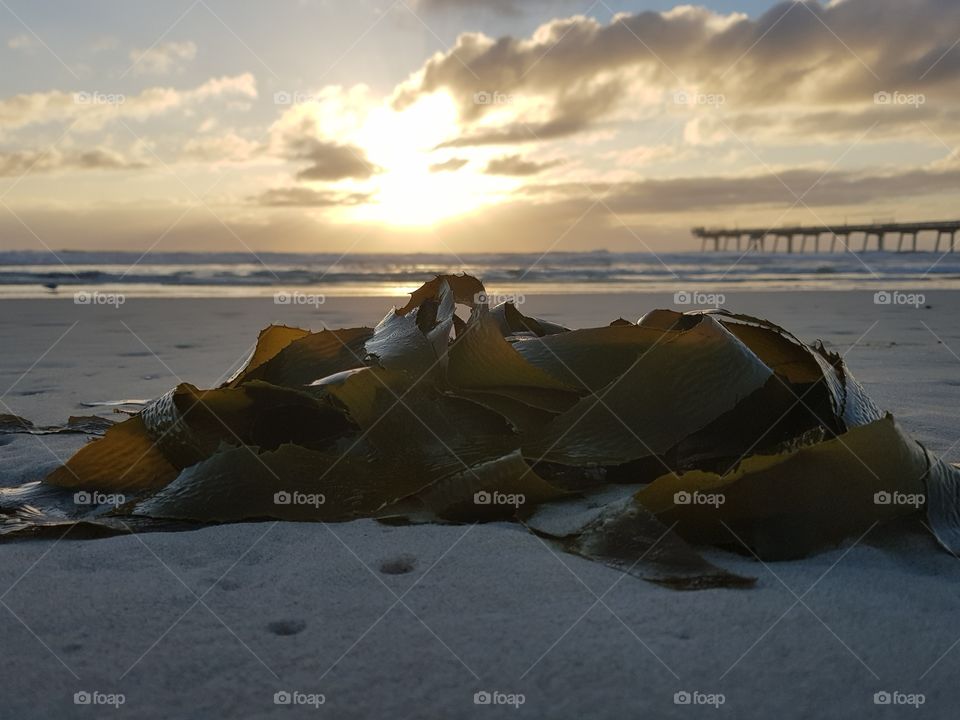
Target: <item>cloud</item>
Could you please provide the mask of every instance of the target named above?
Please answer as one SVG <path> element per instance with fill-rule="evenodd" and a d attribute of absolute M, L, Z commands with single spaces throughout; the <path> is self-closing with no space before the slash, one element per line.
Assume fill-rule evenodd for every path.
<path fill-rule="evenodd" d="M 150 74 L 155 75 L 165 75 L 182 68 L 185 63 L 191 61 L 196 57 L 197 47 L 195 43 L 190 41 L 159 44 L 144 50 L 134 49 L 130 54 L 130 59 L 133 64 L 132 73 L 140 75 Z"/>
<path fill-rule="evenodd" d="M 289 187 L 268 190 L 252 199 L 256 204 L 266 207 L 280 207 L 317 208 L 346 206 L 362 204 L 370 199 L 370 194 L 357 192 L 347 193 L 328 191 L 319 191 L 303 187 Z"/>
<path fill-rule="evenodd" d="M 269 150 L 274 155 L 300 164 L 307 163 L 297 173 L 296 180 L 333 182 L 348 179 L 369 179 L 382 169 L 370 161 L 364 149 L 348 138 L 355 127 L 355 108 L 362 106 L 365 101 L 367 88 L 360 87 L 345 91 L 336 85 L 317 93 L 313 101 L 294 105 L 288 108 L 270 128 Z"/>
<path fill-rule="evenodd" d="M 481 7 L 495 12 L 513 15 L 519 13 L 519 0 L 485 0 L 481 3 L 474 0 L 417 0 L 416 7 L 427 11 L 437 11 L 460 10 Z"/>
<path fill-rule="evenodd" d="M 417 0 L 416 7 L 429 12 L 438 12 L 472 10 L 486 11 L 511 16 L 519 15 L 525 10 L 535 10 L 548 5 L 554 7 L 559 5 L 568 6 L 574 5 L 577 0 Z"/>
<path fill-rule="evenodd" d="M 551 117 L 546 120 L 514 121 L 498 127 L 482 127 L 465 133 L 459 137 L 440 143 L 437 148 L 533 143 L 571 136 L 589 128 L 597 117 L 606 113 L 622 96 L 622 86 L 618 80 L 604 82 L 596 87 L 569 92 L 557 98 L 550 112 Z"/>
<path fill-rule="evenodd" d="M 439 163 L 429 165 L 430 172 L 449 172 L 459 170 L 470 162 L 466 159 L 460 158 L 451 158 L 447 160 Z"/>
<path fill-rule="evenodd" d="M 954 193 L 960 190 L 960 166 L 944 167 L 918 167 L 896 171 L 868 170 L 824 172 L 818 169 L 794 169 L 774 174 L 767 173 L 745 176 L 706 176 L 588 184 L 569 183 L 528 186 L 524 191 L 531 197 L 550 202 L 562 201 L 588 204 L 601 196 L 604 207 L 618 214 L 663 214 L 743 208 L 775 207 L 786 210 L 792 206 L 827 207 L 852 206 L 893 199 Z"/>
<path fill-rule="evenodd" d="M 647 247 L 658 251 L 697 248 L 689 233 L 690 226 L 747 220 L 740 208 L 749 209 L 750 225 L 780 225 L 786 222 L 840 222 L 847 213 L 867 218 L 890 215 L 891 198 L 909 198 L 909 212 L 897 212 L 903 220 L 950 214 L 960 183 L 960 162 L 948 168 L 908 168 L 898 172 L 829 173 L 804 201 L 817 211 L 815 215 L 800 206 L 786 218 L 784 214 L 796 200 L 770 175 L 687 177 L 631 183 L 596 184 L 588 188 L 574 184 L 533 186 L 504 203 L 486 207 L 465 222 L 455 217 L 434 227 L 435 233 L 400 229 L 373 222 L 348 223 L 327 217 L 324 208 L 365 201 L 362 195 L 316 191 L 301 187 L 282 187 L 254 197 L 224 217 L 233 232 L 205 213 L 190 214 L 177 224 L 184 206 L 172 198 L 160 201 L 140 198 L 104 199 L 83 208 L 61 207 L 51 196 L 16 206 L 17 213 L 51 248 L 150 249 L 163 229 L 173 227 L 162 243 L 163 250 L 236 250 L 238 235 L 246 245 L 257 250 L 353 252 L 357 237 L 362 238 L 365 252 L 437 252 L 436 233 L 443 233 L 446 252 L 542 252 L 550 248 L 563 251 L 603 248 L 636 252 Z M 25 235 L 16 218 L 0 213 L 0 236 L 12 238 L 16 246 L 44 250 L 32 236 Z M 823 171 L 809 168 L 779 174 L 795 193 L 803 194 Z"/>
<path fill-rule="evenodd" d="M 872 105 L 878 91 L 924 92 L 950 103 L 960 90 L 960 52 L 950 52 L 960 26 L 960 4 L 943 0 L 851 0 L 825 5 L 812 1 L 778 3 L 756 19 L 740 14 L 722 15 L 703 8 L 682 5 L 667 12 L 618 13 L 608 24 L 582 15 L 541 24 L 529 37 L 492 38 L 480 33 L 462 33 L 449 51 L 436 54 L 396 89 L 391 102 L 400 110 L 429 93 L 446 92 L 457 102 L 465 130 L 463 137 L 447 142 L 445 146 L 525 142 L 524 126 L 545 140 L 581 132 L 603 119 L 635 108 L 637 99 L 659 91 L 662 101 L 678 90 L 724 96 L 726 109 L 843 108 Z M 475 102 L 477 93 L 492 93 L 522 100 L 508 105 Z"/>
<path fill-rule="evenodd" d="M 490 160 L 484 171 L 488 174 L 514 176 L 530 176 L 562 164 L 563 160 L 557 160 L 539 163 L 527 160 L 518 155 L 510 155 Z"/>
<path fill-rule="evenodd" d="M 89 46 L 89 52 L 96 53 L 104 52 L 115 49 L 119 44 L 119 40 L 116 36 L 110 35 L 103 35 L 96 38 Z"/>
<path fill-rule="evenodd" d="M 697 144 L 705 140 L 721 141 L 738 137 L 751 142 L 783 146 L 787 145 L 838 142 L 848 145 L 859 138 L 861 144 L 878 142 L 915 140 L 939 146 L 943 143 L 938 138 L 949 139 L 955 142 L 960 134 L 960 104 L 953 106 L 931 102 L 918 106 L 904 104 L 896 106 L 878 105 L 850 108 L 799 108 L 794 112 L 764 110 L 698 115 L 688 122 L 690 133 L 687 138 Z"/>
<path fill-rule="evenodd" d="M 7 153 L 0 153 L 0 177 L 18 177 L 28 173 L 33 174 L 51 173 L 63 171 L 124 170 L 140 169 L 147 166 L 143 161 L 127 159 L 113 150 L 99 147 L 84 151 L 62 151 L 55 149 L 40 151 L 19 151 Z"/>
<path fill-rule="evenodd" d="M 251 73 L 213 78 L 198 86 L 185 90 L 163 87 L 148 88 L 135 95 L 126 95 L 99 90 L 85 90 L 70 92 L 56 90 L 45 92 L 15 95 L 0 100 L 0 131 L 15 130 L 34 125 L 74 123 L 77 130 L 96 130 L 115 119 L 128 119 L 141 120 L 223 97 L 252 99 L 257 97 L 256 80 Z"/>
<path fill-rule="evenodd" d="M 634 168 L 653 164 L 658 161 L 675 159 L 680 155 L 680 151 L 674 146 L 662 144 L 655 145 L 641 145 L 625 148 L 620 148 L 603 155 L 605 160 L 611 160 L 618 166 Z"/>
<path fill-rule="evenodd" d="M 7 42 L 7 47 L 13 50 L 17 50 L 27 52 L 31 52 L 42 45 L 33 35 L 25 34 L 21 34 L 10 38 Z"/>
<path fill-rule="evenodd" d="M 327 141 L 312 137 L 304 137 L 290 140 L 287 145 L 287 158 L 296 161 L 306 161 L 309 165 L 297 173 L 297 179 L 304 181 L 335 181 L 349 178 L 366 179 L 377 173 L 379 169 L 368 160 L 364 151 L 355 145 L 343 144 L 332 141 Z"/>
<path fill-rule="evenodd" d="M 257 155 L 263 148 L 260 143 L 242 137 L 231 131 L 223 135 L 205 136 L 191 139 L 184 145 L 181 159 L 200 162 L 245 162 Z"/>

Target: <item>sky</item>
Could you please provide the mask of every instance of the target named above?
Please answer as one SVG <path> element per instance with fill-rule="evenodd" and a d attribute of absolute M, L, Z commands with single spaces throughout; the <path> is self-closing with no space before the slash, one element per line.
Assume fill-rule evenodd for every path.
<path fill-rule="evenodd" d="M 0 0 L 0 249 L 169 251 L 466 252 L 689 249 L 698 246 L 688 231 L 698 225 L 758 226 L 955 218 L 959 212 L 960 4 L 955 0 L 711 1 L 695 6 L 657 0 L 350 0 L 168 0 L 162 3 L 115 0 Z"/>

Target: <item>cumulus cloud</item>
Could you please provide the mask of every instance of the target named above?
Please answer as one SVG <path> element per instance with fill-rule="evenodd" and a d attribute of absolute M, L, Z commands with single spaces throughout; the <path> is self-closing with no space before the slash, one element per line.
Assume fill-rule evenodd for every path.
<path fill-rule="evenodd" d="M 636 239 L 622 224 L 686 238 L 688 225 L 739 219 L 771 223 L 801 197 L 828 221 L 852 212 L 922 217 L 948 212 L 960 186 L 958 157 L 909 168 L 960 142 L 960 4 L 953 0 L 811 0 L 777 5 L 755 18 L 682 5 L 668 12 L 623 13 L 606 20 L 577 16 L 550 20 L 526 36 L 494 38 L 478 33 L 463 33 L 448 51 L 435 54 L 385 98 L 365 86 L 328 86 L 280 109 L 270 128 L 234 123 L 219 110 L 258 97 L 252 74 L 212 79 L 193 88 L 151 87 L 126 97 L 94 92 L 37 92 L 0 99 L 0 135 L 16 141 L 23 127 L 37 131 L 23 147 L 41 147 L 40 137 L 55 138 L 54 125 L 85 131 L 109 129 L 114 119 L 141 120 L 165 116 L 163 148 L 180 141 L 178 161 L 204 163 L 263 161 L 271 166 L 269 183 L 255 167 L 233 187 L 238 220 L 264 242 L 308 243 L 346 235 L 344 227 L 382 230 L 385 249 L 398 246 L 389 223 L 350 213 L 283 212 L 282 208 L 336 208 L 383 200 L 411 168 L 459 174 L 434 178 L 471 187 L 521 187 L 508 196 L 499 192 L 466 222 L 443 221 L 437 227 L 457 251 L 498 243 L 505 249 L 548 247 L 562 235 L 571 247 L 636 247 Z M 121 171 L 142 166 L 139 152 L 90 151 L 0 152 L 0 174 Z M 545 0 L 419 0 L 416 10 L 510 13 L 559 8 Z M 172 74 L 198 51 L 173 42 L 137 55 L 139 73 Z M 131 183 L 129 225 L 109 228 L 120 244 L 134 225 L 152 243 L 167 217 L 158 210 L 149 227 L 132 195 L 142 191 Z M 874 94 L 925 93 L 926 103 L 875 102 Z M 286 235 L 272 230 L 303 216 L 314 224 Z M 561 155 L 577 161 L 556 178 L 547 172 Z M 56 237 L 72 240 L 74 218 L 63 215 Z M 777 164 L 778 176 L 750 171 L 768 161 Z M 451 96 L 433 98 L 406 115 L 398 114 L 434 92 Z M 47 196 L 37 196 L 37 222 L 44 222 Z M 192 248 L 194 227 L 176 238 Z M 106 133 L 87 145 L 114 146 Z M 102 227 L 83 227 L 98 244 Z M 522 184 L 491 176 L 523 178 Z M 169 209 L 171 223 L 182 208 Z M 900 169 L 878 166 L 900 161 Z"/>
<path fill-rule="evenodd" d="M 430 172 L 449 172 L 459 170 L 470 162 L 466 159 L 460 158 L 450 158 L 448 160 L 430 165 L 429 168 Z"/>
<path fill-rule="evenodd" d="M 557 160 L 539 163 L 525 159 L 518 155 L 509 155 L 490 160 L 486 167 L 485 172 L 489 174 L 511 176 L 529 176 L 534 175 L 561 164 L 563 161 Z"/>
<path fill-rule="evenodd" d="M 898 198 L 954 193 L 960 188 L 960 168 L 921 167 L 895 171 L 869 170 L 824 172 L 817 169 L 795 169 L 773 174 L 767 173 L 745 176 L 716 176 L 652 179 L 614 183 L 590 183 L 589 187 L 576 183 L 529 186 L 525 191 L 530 197 L 552 202 L 591 203 L 598 197 L 603 199 L 603 206 L 619 214 L 663 214 L 741 208 L 774 207 L 788 209 L 802 199 L 803 205 L 814 207 L 850 206 Z"/>
<path fill-rule="evenodd" d="M 296 161 L 304 161 L 309 164 L 297 173 L 297 179 L 307 181 L 335 181 L 349 178 L 364 179 L 370 177 L 378 172 L 378 168 L 368 160 L 364 151 L 355 145 L 338 143 L 311 137 L 290 139 L 287 145 L 287 158 Z"/>
<path fill-rule="evenodd" d="M 369 160 L 365 150 L 350 139 L 350 132 L 356 128 L 357 109 L 365 106 L 368 89 L 362 86 L 345 91 L 336 85 L 317 93 L 313 101 L 290 106 L 270 128 L 269 150 L 273 155 L 305 166 L 297 172 L 296 180 L 333 182 L 348 179 L 368 179 L 382 170 Z"/>
<path fill-rule="evenodd" d="M 115 118 L 141 120 L 219 98 L 257 98 L 256 80 L 251 73 L 239 75 L 213 78 L 194 88 L 183 90 L 166 87 L 154 87 L 146 89 L 135 95 L 125 95 L 97 90 L 81 90 L 73 92 L 53 91 L 15 95 L 0 100 L 0 130 L 15 130 L 34 125 L 76 122 L 75 128 L 82 130 L 99 129 Z"/>
<path fill-rule="evenodd" d="M 174 71 L 182 68 L 184 64 L 196 58 L 197 47 L 195 42 L 189 41 L 159 44 L 143 50 L 135 49 L 130 53 L 130 59 L 133 64 L 131 70 L 135 74 L 167 75 Z"/>
<path fill-rule="evenodd" d="M 960 51 L 950 52 L 960 27 L 960 4 L 946 0 L 851 0 L 825 5 L 813 1 L 780 3 L 755 19 L 740 14 L 720 15 L 704 8 L 681 6 L 670 11 L 617 14 L 608 24 L 583 16 L 552 20 L 536 29 L 531 36 L 491 38 L 479 33 L 463 33 L 448 52 L 436 54 L 396 90 L 392 101 L 397 109 L 406 107 L 425 94 L 444 91 L 458 102 L 467 133 L 447 145 L 529 141 L 524 124 L 546 139 L 575 133 L 629 105 L 637 93 L 657 89 L 666 96 L 678 90 L 724 96 L 727 108 L 846 107 L 871 104 L 877 91 L 925 92 L 946 99 L 960 91 Z M 524 105 L 517 104 L 511 122 L 498 121 L 499 128 L 475 128 L 486 116 L 508 114 L 500 104 L 475 102 L 477 93 L 495 93 L 530 100 Z M 548 116 L 532 121 L 525 113 L 538 103 Z"/>
<path fill-rule="evenodd" d="M 935 146 L 941 145 L 941 139 L 955 141 L 960 135 L 960 107 L 931 102 L 919 106 L 903 105 L 895 106 L 875 105 L 853 108 L 816 108 L 792 113 L 764 110 L 699 115 L 688 122 L 689 131 L 688 138 L 698 144 L 740 138 L 770 145 L 782 145 L 793 143 L 853 142 L 859 138 L 861 143 L 914 140 L 926 141 Z"/>
<path fill-rule="evenodd" d="M 302 187 L 288 187 L 268 190 L 252 199 L 256 204 L 266 207 L 317 208 L 359 205 L 368 201 L 371 197 L 369 193 L 349 192 L 320 191 Z"/>
<path fill-rule="evenodd" d="M 550 112 L 550 117 L 545 120 L 512 120 L 502 125 L 480 126 L 466 132 L 460 136 L 440 143 L 437 148 L 531 143 L 567 137 L 585 130 L 593 124 L 596 118 L 606 113 L 622 96 L 622 86 L 618 80 L 610 80 L 592 88 L 571 89 L 557 97 Z"/>
<path fill-rule="evenodd" d="M 100 147 L 82 151 L 62 151 L 55 149 L 40 151 L 23 151 L 0 153 L 0 177 L 18 177 L 28 173 L 37 174 L 67 171 L 115 170 L 126 170 L 141 169 L 147 165 L 142 161 L 129 159 L 110 149 Z"/>

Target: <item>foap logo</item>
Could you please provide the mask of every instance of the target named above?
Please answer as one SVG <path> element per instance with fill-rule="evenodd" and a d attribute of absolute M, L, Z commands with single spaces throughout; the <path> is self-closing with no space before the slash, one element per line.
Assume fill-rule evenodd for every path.
<path fill-rule="evenodd" d="M 121 693 L 106 693 L 94 690 L 89 692 L 84 690 L 74 693 L 73 699 L 74 705 L 85 705 L 108 706 L 117 709 L 126 702 L 125 695 Z"/>
<path fill-rule="evenodd" d="M 875 293 L 873 297 L 873 301 L 875 305 L 911 306 L 917 308 L 926 303 L 925 295 L 921 293 L 908 293 L 897 291 L 889 291 L 883 290 Z"/>
<path fill-rule="evenodd" d="M 681 290 L 674 293 L 674 305 L 688 305 L 718 307 L 726 303 L 726 298 L 724 294 L 720 293 L 707 293 L 694 290 L 690 291 Z"/>
<path fill-rule="evenodd" d="M 894 690 L 895 691 L 879 691 L 874 694 L 873 701 L 875 705 L 890 705 L 911 706 L 917 709 L 925 703 L 925 695 L 921 693 L 906 693 Z"/>
<path fill-rule="evenodd" d="M 514 95 L 493 91 L 479 91 L 473 94 L 473 102 L 477 105 L 511 105 L 514 101 Z"/>
<path fill-rule="evenodd" d="M 495 306 L 507 302 L 517 305 L 522 305 L 525 301 L 525 295 L 518 293 L 493 293 L 482 292 L 474 294 L 474 303 L 478 305 L 484 305 Z"/>
<path fill-rule="evenodd" d="M 509 494 L 496 491 L 484 491 L 479 491 L 474 494 L 474 504 L 479 505 L 509 506 L 518 507 L 525 503 L 525 495 L 521 493 L 515 493 Z"/>
<path fill-rule="evenodd" d="M 118 308 L 125 303 L 125 296 L 120 293 L 106 293 L 98 291 L 79 291 L 74 294 L 74 305 L 112 306 Z"/>
<path fill-rule="evenodd" d="M 475 705 L 503 705 L 512 706 L 515 710 L 525 703 L 525 695 L 521 693 L 508 693 L 496 690 L 490 691 L 477 691 L 472 698 Z"/>
<path fill-rule="evenodd" d="M 73 98 L 74 103 L 78 105 L 120 106 L 126 103 L 126 95 L 115 93 L 105 93 L 97 91 L 83 91 L 74 93 Z"/>
<path fill-rule="evenodd" d="M 310 305 L 317 307 L 325 303 L 325 296 L 320 294 L 310 294 L 297 291 L 279 291 L 274 294 L 274 303 L 278 305 Z"/>
<path fill-rule="evenodd" d="M 710 506 L 718 508 L 725 503 L 725 496 L 720 493 L 705 493 L 698 491 L 691 492 L 683 490 L 675 493 L 673 499 L 675 505 Z"/>
<path fill-rule="evenodd" d="M 897 491 L 892 492 L 884 491 L 878 491 L 874 496 L 874 504 L 878 505 L 899 506 L 909 506 L 917 509 L 925 504 L 925 495 L 921 493 L 904 493 Z"/>
<path fill-rule="evenodd" d="M 325 503 L 325 495 L 321 493 L 305 493 L 297 491 L 290 492 L 286 491 L 279 491 L 273 495 L 273 501 L 275 505 L 308 505 L 316 508 Z"/>
<path fill-rule="evenodd" d="M 326 702 L 325 694 L 319 693 L 306 693 L 294 690 L 288 691 L 284 689 L 273 694 L 274 704 L 281 705 L 311 706 L 317 709 Z"/>
<path fill-rule="evenodd" d="M 695 106 L 722 107 L 726 102 L 724 94 L 712 93 L 703 93 L 684 90 L 680 90 L 673 93 L 673 101 L 675 105 Z"/>
<path fill-rule="evenodd" d="M 725 703 L 725 695 L 721 693 L 705 693 L 697 690 L 691 691 L 682 690 L 676 692 L 673 697 L 674 705 L 686 705 L 711 706 L 717 709 Z"/>
<path fill-rule="evenodd" d="M 273 98 L 274 104 L 282 106 L 299 105 L 313 102 L 319 99 L 319 95 L 304 93 L 297 91 L 279 91 L 274 93 Z"/>
<path fill-rule="evenodd" d="M 73 500 L 76 505 L 112 505 L 116 507 L 123 505 L 126 501 L 125 495 L 117 493 L 115 494 L 108 494 L 97 491 L 79 491 L 73 495 Z"/>
<path fill-rule="evenodd" d="M 889 92 L 887 91 L 880 91 L 874 94 L 873 98 L 876 105 L 880 105 L 901 106 L 906 105 L 918 108 L 926 102 L 925 95 L 920 93 L 905 93 L 898 91 Z"/>

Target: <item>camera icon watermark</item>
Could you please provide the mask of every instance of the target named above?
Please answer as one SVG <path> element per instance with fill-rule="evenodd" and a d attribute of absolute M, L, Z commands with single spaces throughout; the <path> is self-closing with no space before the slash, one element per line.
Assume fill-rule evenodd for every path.
<path fill-rule="evenodd" d="M 916 308 L 926 304 L 926 298 L 924 294 L 920 293 L 908 293 L 897 291 L 890 291 L 882 290 L 874 293 L 873 302 L 876 305 L 909 306 Z"/>
<path fill-rule="evenodd" d="M 78 291 L 74 293 L 73 300 L 75 305 L 111 306 L 117 309 L 126 302 L 125 294 L 117 293 L 107 293 L 96 291 Z"/>
<path fill-rule="evenodd" d="M 681 290 L 674 293 L 673 299 L 674 305 L 695 306 L 705 306 L 718 308 L 726 303 L 726 295 L 722 293 L 708 293 L 695 290 Z"/>
<path fill-rule="evenodd" d="M 911 706 L 917 709 L 926 702 L 925 694 L 919 693 L 906 693 L 899 691 L 884 691 L 875 692 L 873 696 L 873 701 L 875 705 L 886 705 Z"/>
<path fill-rule="evenodd" d="M 286 106 L 299 105 L 313 102 L 319 99 L 319 95 L 294 91 L 288 91 L 282 90 L 273 93 L 273 101 L 275 105 L 282 106 Z"/>
<path fill-rule="evenodd" d="M 525 303 L 525 296 L 520 293 L 511 292 L 497 293 L 479 292 L 474 295 L 473 300 L 476 305 L 484 305 L 495 306 L 504 303 L 510 303 L 516 306 Z"/>
<path fill-rule="evenodd" d="M 73 103 L 79 105 L 102 106 L 119 106 L 126 103 L 126 96 L 118 93 L 105 93 L 97 91 L 81 91 L 73 94 Z"/>
<path fill-rule="evenodd" d="M 274 693 L 273 700 L 275 705 L 304 706 L 311 706 L 317 709 L 326 702 L 326 698 L 324 694 L 320 693 L 306 693 L 294 690 L 282 690 Z"/>
<path fill-rule="evenodd" d="M 525 695 L 521 693 L 508 693 L 496 690 L 489 691 L 483 690 L 475 693 L 473 697 L 473 703 L 476 705 L 503 705 L 512 706 L 515 710 L 525 703 Z"/>
<path fill-rule="evenodd" d="M 718 108 L 722 106 L 726 103 L 725 95 L 717 93 L 704 93 L 685 90 L 679 90 L 673 93 L 673 102 L 675 105 L 690 106 L 705 106 Z"/>
<path fill-rule="evenodd" d="M 682 690 L 674 693 L 673 700 L 675 705 L 711 706 L 717 709 L 726 702 L 725 694 L 719 693 L 706 693 L 695 690 L 692 691 Z"/>
<path fill-rule="evenodd" d="M 525 503 L 525 495 L 521 493 L 505 493 L 497 491 L 489 491 L 483 490 L 475 493 L 473 497 L 473 501 L 475 505 L 491 506 L 511 506 L 518 508 Z"/>
<path fill-rule="evenodd" d="M 297 291 L 278 291 L 273 294 L 274 304 L 281 305 L 311 306 L 318 307 L 325 303 L 325 296 L 321 294 L 310 294 Z"/>
<path fill-rule="evenodd" d="M 926 501 L 925 495 L 921 493 L 905 493 L 897 491 L 892 492 L 884 491 L 879 491 L 874 494 L 873 500 L 875 505 L 892 506 L 909 506 L 918 509 L 924 505 Z"/>
<path fill-rule="evenodd" d="M 305 493 L 297 491 L 277 491 L 272 498 L 275 505 L 282 505 L 311 506 L 317 508 L 325 503 L 325 495 L 321 493 Z"/>
<path fill-rule="evenodd" d="M 873 99 L 875 105 L 894 106 L 901 106 L 906 105 L 918 108 L 926 103 L 926 98 L 924 94 L 920 93 L 905 93 L 898 91 L 879 91 L 874 94 Z"/>
<path fill-rule="evenodd" d="M 73 701 L 75 705 L 109 706 L 117 709 L 127 701 L 123 693 L 106 693 L 94 690 L 90 691 L 83 690 L 73 694 Z"/>
<path fill-rule="evenodd" d="M 675 505 L 696 506 L 711 506 L 717 509 L 725 503 L 725 496 L 721 493 L 706 493 L 698 491 L 691 492 L 684 490 L 674 493 L 673 500 Z"/>
<path fill-rule="evenodd" d="M 111 505 L 118 507 L 126 503 L 126 499 L 125 495 L 118 493 L 113 493 L 109 494 L 97 491 L 78 491 L 73 496 L 73 502 L 77 505 L 82 505 L 86 506 L 93 505 Z"/>
<path fill-rule="evenodd" d="M 474 105 L 509 105 L 514 103 L 515 95 L 492 91 L 479 91 L 474 93 L 473 98 Z"/>

